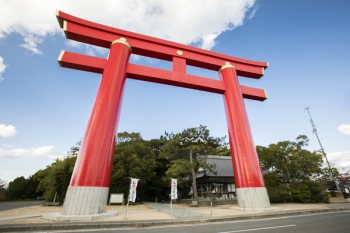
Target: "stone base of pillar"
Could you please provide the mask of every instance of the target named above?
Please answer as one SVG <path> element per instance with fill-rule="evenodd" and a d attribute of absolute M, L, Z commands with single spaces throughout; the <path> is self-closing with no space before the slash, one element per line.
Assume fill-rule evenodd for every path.
<path fill-rule="evenodd" d="M 61 215 L 90 215 L 106 213 L 106 209 L 109 189 L 108 187 L 89 187 L 73 186 L 69 186 L 67 192 L 62 211 Z"/>
<path fill-rule="evenodd" d="M 236 188 L 237 200 L 238 205 L 238 209 L 251 210 L 260 210 L 271 209 L 269 197 L 267 192 L 266 187 L 255 187 L 253 188 Z"/>

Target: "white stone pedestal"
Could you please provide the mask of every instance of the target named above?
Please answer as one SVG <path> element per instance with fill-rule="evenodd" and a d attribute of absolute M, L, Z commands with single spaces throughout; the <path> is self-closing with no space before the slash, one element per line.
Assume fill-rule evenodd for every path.
<path fill-rule="evenodd" d="M 109 189 L 108 187 L 89 187 L 73 186 L 69 186 L 67 192 L 62 211 L 62 215 L 89 215 L 106 213 L 106 209 Z"/>
<path fill-rule="evenodd" d="M 270 202 L 266 188 L 267 187 L 257 187 L 253 188 L 236 188 L 237 199 L 238 207 L 233 207 L 229 209 L 248 210 L 256 210 L 265 211 L 279 209 L 281 208 L 277 207 L 271 207 Z"/>

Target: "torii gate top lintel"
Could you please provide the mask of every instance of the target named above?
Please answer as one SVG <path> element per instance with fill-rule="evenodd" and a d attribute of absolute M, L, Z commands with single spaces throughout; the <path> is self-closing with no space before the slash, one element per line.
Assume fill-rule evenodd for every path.
<path fill-rule="evenodd" d="M 79 18 L 65 13 L 58 10 L 56 14 L 59 24 L 66 34 L 67 38 L 79 41 L 85 43 L 106 48 L 110 48 L 111 42 L 120 37 L 125 37 L 133 47 L 133 53 L 140 55 L 171 61 L 173 56 L 185 57 L 188 65 L 195 66 L 216 71 L 227 61 L 231 63 L 236 67 L 238 75 L 250 78 L 259 78 L 263 76 L 265 70 L 268 66 L 268 62 L 261 62 L 244 59 L 226 55 L 178 43 L 127 31 L 100 24 Z M 173 49 L 180 50 L 184 53 L 182 55 L 174 54 Z M 81 27 L 84 27 L 84 31 L 76 34 Z M 205 61 L 206 65 L 198 63 L 201 61 Z M 171 47 L 171 49 L 162 50 L 166 47 Z M 205 56 L 207 59 L 201 59 L 201 56 Z M 105 34 L 101 36 L 101 32 L 105 32 Z M 93 33 L 97 30 L 100 33 Z"/>
<path fill-rule="evenodd" d="M 268 67 L 268 62 L 260 62 L 243 59 L 221 54 L 214 52 L 160 39 L 123 30 L 99 24 L 70 15 L 60 11 L 56 11 L 56 16 L 60 25 L 64 31 L 67 38 L 84 43 L 106 48 L 110 48 L 112 42 L 121 37 L 126 38 L 132 49 L 133 54 L 170 61 L 173 63 L 173 72 L 132 64 L 128 64 L 127 73 L 126 77 L 146 81 L 151 81 L 159 83 L 223 94 L 225 90 L 224 86 L 221 81 L 186 74 L 186 65 L 198 67 L 206 69 L 218 71 L 226 62 L 230 62 L 236 69 L 237 75 L 258 79 L 264 74 L 264 69 Z M 102 73 L 106 60 L 101 58 L 68 52 L 63 52 L 58 59 L 61 66 L 91 72 Z M 267 98 L 264 90 L 240 85 L 243 97 L 249 99 L 262 101 Z M 177 74 L 181 72 L 181 77 Z M 139 73 L 142 69 L 142 75 Z"/>

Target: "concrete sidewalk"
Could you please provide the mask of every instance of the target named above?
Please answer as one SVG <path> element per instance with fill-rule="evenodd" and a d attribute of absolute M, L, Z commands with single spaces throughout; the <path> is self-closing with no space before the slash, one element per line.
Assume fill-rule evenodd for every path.
<path fill-rule="evenodd" d="M 206 218 L 210 216 L 210 215 L 198 212 L 190 211 L 194 209 L 192 207 L 191 209 L 185 208 L 177 208 L 178 205 L 177 204 L 173 204 L 171 209 L 171 206 L 153 202 L 144 202 L 142 203 L 153 209 L 160 211 L 164 213 L 172 216 L 179 219 L 198 218 Z M 188 207 L 187 204 L 186 207 Z M 182 207 L 184 206 L 183 204 Z"/>
<path fill-rule="evenodd" d="M 238 205 L 219 205 L 212 208 L 208 207 L 190 207 L 186 204 L 173 204 L 172 212 L 169 204 L 146 202 L 142 204 L 130 205 L 125 219 L 125 206 L 108 206 L 106 211 L 119 211 L 117 216 L 99 220 L 87 221 L 55 222 L 41 219 L 42 214 L 50 212 L 60 212 L 62 207 L 47 207 L 41 206 L 29 207 L 13 210 L 0 212 L 0 232 L 14 232 L 25 231 L 30 232 L 86 229 L 96 229 L 129 228 L 159 226 L 186 224 L 193 224 L 214 222 L 227 221 L 233 221 L 255 219 L 312 214 L 350 210 L 350 203 L 314 204 L 276 204 L 271 207 L 281 207 L 278 209 L 273 209 L 270 211 L 242 211 L 231 208 Z"/>

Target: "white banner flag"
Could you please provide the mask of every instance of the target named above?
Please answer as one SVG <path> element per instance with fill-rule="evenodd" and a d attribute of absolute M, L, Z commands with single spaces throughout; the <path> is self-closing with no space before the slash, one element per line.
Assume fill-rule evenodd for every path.
<path fill-rule="evenodd" d="M 171 179 L 171 199 L 176 199 L 178 198 L 177 191 L 177 179 Z"/>
<path fill-rule="evenodd" d="M 136 189 L 138 182 L 139 179 L 135 179 L 131 178 L 131 181 L 129 193 L 129 201 L 135 202 L 136 198 Z"/>

